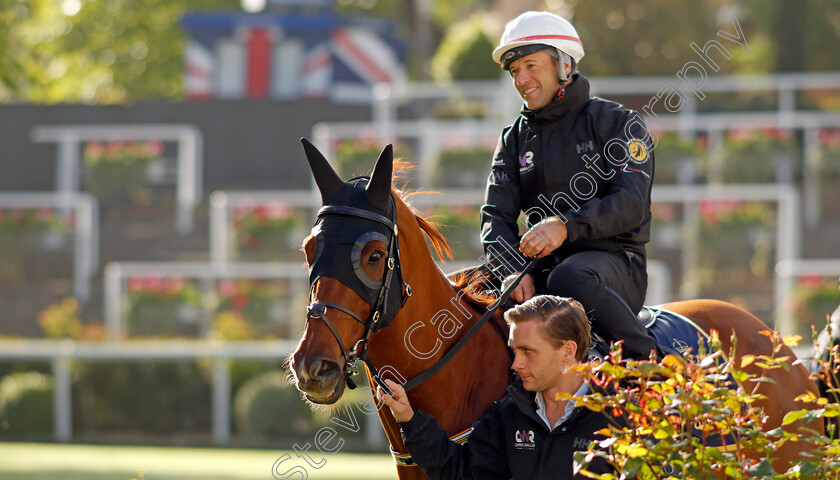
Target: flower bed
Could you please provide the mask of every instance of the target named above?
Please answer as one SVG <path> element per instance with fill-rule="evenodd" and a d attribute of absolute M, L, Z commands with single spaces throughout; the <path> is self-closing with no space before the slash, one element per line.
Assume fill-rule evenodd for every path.
<path fill-rule="evenodd" d="M 214 333 L 217 337 L 233 340 L 245 340 L 267 335 L 286 337 L 290 336 L 289 325 L 282 321 L 287 313 L 283 308 L 283 299 L 288 297 L 287 287 L 279 282 L 272 281 L 243 280 L 223 280 L 218 283 L 216 291 L 218 302 L 216 318 L 214 325 Z"/>
<path fill-rule="evenodd" d="M 708 178 L 714 181 L 728 183 L 764 183 L 777 181 L 777 169 L 792 168 L 794 159 L 798 150 L 797 144 L 790 131 L 769 128 L 762 130 L 753 129 L 749 130 L 733 129 L 728 132 L 724 141 L 725 158 L 721 165 L 707 165 Z"/>
<path fill-rule="evenodd" d="M 288 205 L 280 203 L 267 203 L 250 206 L 241 206 L 233 209 L 233 231 L 235 240 L 234 245 L 237 253 L 254 253 L 257 257 L 269 259 L 281 259 L 299 255 L 299 246 L 292 244 L 300 240 L 297 236 L 301 233 L 295 230 L 304 225 L 304 216 L 301 211 L 297 211 Z"/>
<path fill-rule="evenodd" d="M 818 332 L 825 327 L 827 318 L 840 304 L 840 287 L 836 278 L 829 279 L 816 276 L 801 277 L 794 288 L 792 307 L 802 334 L 806 335 L 810 333 L 812 325 Z"/>
<path fill-rule="evenodd" d="M 41 246 L 52 248 L 60 247 L 63 243 L 63 237 L 74 220 L 71 213 L 64 217 L 58 212 L 49 208 L 39 209 L 0 209 L 0 278 L 19 278 L 23 273 L 27 255 L 34 247 Z"/>
<path fill-rule="evenodd" d="M 129 336 L 157 337 L 164 336 L 197 336 L 201 330 L 201 295 L 197 287 L 192 283 L 180 278 L 135 277 L 128 280 L 128 299 L 127 332 Z"/>
<path fill-rule="evenodd" d="M 775 223 L 775 211 L 761 202 L 719 201 L 704 201 L 699 204 L 698 245 L 700 284 L 706 286 L 729 282 L 737 283 L 760 279 L 769 279 L 772 275 L 773 250 L 772 227 Z"/>
<path fill-rule="evenodd" d="M 147 187 L 147 170 L 155 161 L 162 161 L 163 144 L 158 141 L 138 142 L 134 141 L 122 142 L 114 142 L 103 143 L 91 142 L 86 145 L 83 152 L 84 174 L 84 182 L 86 189 L 95 195 L 101 204 L 106 204 L 141 202 L 148 196 Z"/>

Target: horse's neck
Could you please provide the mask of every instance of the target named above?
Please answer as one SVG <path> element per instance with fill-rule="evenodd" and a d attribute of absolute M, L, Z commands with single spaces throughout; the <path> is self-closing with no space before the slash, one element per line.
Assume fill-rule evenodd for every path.
<path fill-rule="evenodd" d="M 428 285 L 430 291 L 416 291 L 389 328 L 383 329 L 371 343 L 369 353 L 377 367 L 401 381 L 408 381 L 427 370 L 459 341 L 480 318 L 486 310 L 475 307 L 481 304 L 470 301 L 463 290 L 455 288 L 443 277 L 444 283 L 439 287 Z M 501 396 L 510 380 L 510 358 L 506 349 L 504 335 L 492 319 L 458 352 L 446 366 L 409 393 L 409 398 L 413 406 L 434 416 L 445 430 L 451 434 L 468 426 L 479 418 L 480 414 L 492 401 Z"/>

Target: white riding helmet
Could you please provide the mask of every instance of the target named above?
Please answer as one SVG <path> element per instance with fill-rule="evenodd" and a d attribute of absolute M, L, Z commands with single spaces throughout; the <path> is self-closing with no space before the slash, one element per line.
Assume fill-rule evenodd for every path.
<path fill-rule="evenodd" d="M 544 12 L 529 11 L 522 14 L 507 24 L 498 47 L 492 53 L 493 60 L 505 69 L 510 62 L 522 56 L 539 51 L 532 49 L 522 49 L 516 48 L 529 45 L 547 45 L 567 54 L 578 64 L 584 55 L 583 45 L 574 27 L 565 19 L 555 14 Z"/>

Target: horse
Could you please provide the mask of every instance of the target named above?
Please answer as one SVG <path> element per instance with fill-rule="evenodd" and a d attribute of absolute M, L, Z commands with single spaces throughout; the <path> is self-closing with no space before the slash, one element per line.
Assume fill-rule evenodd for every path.
<path fill-rule="evenodd" d="M 301 245 L 310 269 L 310 294 L 306 325 L 296 348 L 287 361 L 293 383 L 309 403 L 324 405 L 336 403 L 350 383 L 356 360 L 364 361 L 369 384 L 375 386 L 383 376 L 413 387 L 407 394 L 413 406 L 434 416 L 452 440 L 460 440 L 489 404 L 503 396 L 512 378 L 505 323 L 498 309 L 488 316 L 488 301 L 472 294 L 467 281 L 454 282 L 437 267 L 426 239 L 440 258 L 451 251 L 444 237 L 418 213 L 393 185 L 393 148 L 386 146 L 376 162 L 370 177 L 357 177 L 346 182 L 337 175 L 323 155 L 303 138 L 305 153 L 324 203 L 313 230 Z M 736 363 L 742 355 L 772 355 L 772 340 L 758 332 L 769 329 L 761 320 L 735 305 L 715 300 L 691 300 L 667 304 L 663 307 L 689 318 L 706 332 L 719 331 L 723 351 L 730 351 L 730 333 L 738 339 Z M 776 383 L 760 383 L 757 390 L 766 397 L 757 404 L 768 414 L 767 431 L 781 425 L 785 413 L 809 407 L 794 397 L 806 392 L 819 393 L 805 368 L 792 360 L 797 357 L 784 345 L 778 355 L 790 357 L 790 368 L 761 372 L 754 363 L 743 369 L 750 374 L 768 376 Z M 400 480 L 427 478 L 411 461 L 402 442 L 399 426 L 386 407 L 377 410 L 394 458 Z M 782 472 L 809 446 L 799 442 L 788 442 L 779 451 L 773 467 Z M 798 421 L 783 427 L 792 433 L 805 426 L 821 431 L 821 424 Z M 479 320 L 487 320 L 483 328 L 473 328 Z M 475 335 L 465 343 L 461 341 L 467 333 Z M 462 350 L 451 356 L 454 344 Z M 443 365 L 439 362 L 445 355 L 449 361 Z"/>

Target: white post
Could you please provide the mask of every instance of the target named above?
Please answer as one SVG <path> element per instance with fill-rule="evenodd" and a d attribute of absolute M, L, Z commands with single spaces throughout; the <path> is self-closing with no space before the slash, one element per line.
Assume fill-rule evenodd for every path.
<path fill-rule="evenodd" d="M 213 361 L 213 386 L 212 409 L 212 431 L 215 444 L 225 444 L 229 441 L 230 435 L 230 396 L 231 384 L 229 366 L 230 361 L 226 358 L 218 358 Z"/>
<path fill-rule="evenodd" d="M 57 156 L 58 162 L 56 176 L 56 190 L 60 193 L 73 193 L 79 190 L 79 139 L 74 135 L 68 134 L 62 136 L 57 145 Z"/>
<path fill-rule="evenodd" d="M 805 128 L 803 137 L 804 193 L 804 204 L 806 224 L 808 228 L 815 229 L 820 226 L 821 210 L 821 194 L 820 169 L 821 162 L 819 145 L 818 140 L 818 128 L 811 126 Z"/>
<path fill-rule="evenodd" d="M 193 225 L 192 210 L 196 203 L 197 195 L 197 176 L 198 172 L 197 159 L 197 143 L 194 135 L 186 133 L 178 137 L 178 159 L 177 163 L 178 175 L 176 197 L 176 230 L 181 235 L 185 235 L 191 232 Z"/>
<path fill-rule="evenodd" d="M 228 200 L 227 196 L 224 192 L 218 191 L 210 195 L 210 250 L 210 254 L 212 262 L 227 262 L 230 250 L 229 237 L 230 227 L 228 221 Z"/>
<path fill-rule="evenodd" d="M 119 264 L 114 262 L 110 262 L 105 266 L 104 273 L 103 289 L 104 297 L 104 319 L 108 337 L 114 340 L 120 339 L 122 335 L 122 309 L 121 305 L 122 295 L 122 280 L 121 268 Z"/>
<path fill-rule="evenodd" d="M 53 391 L 54 433 L 55 439 L 59 442 L 69 442 L 72 438 L 72 396 L 71 385 L 70 362 L 69 358 L 61 357 L 53 358 L 52 366 L 53 376 Z"/>

